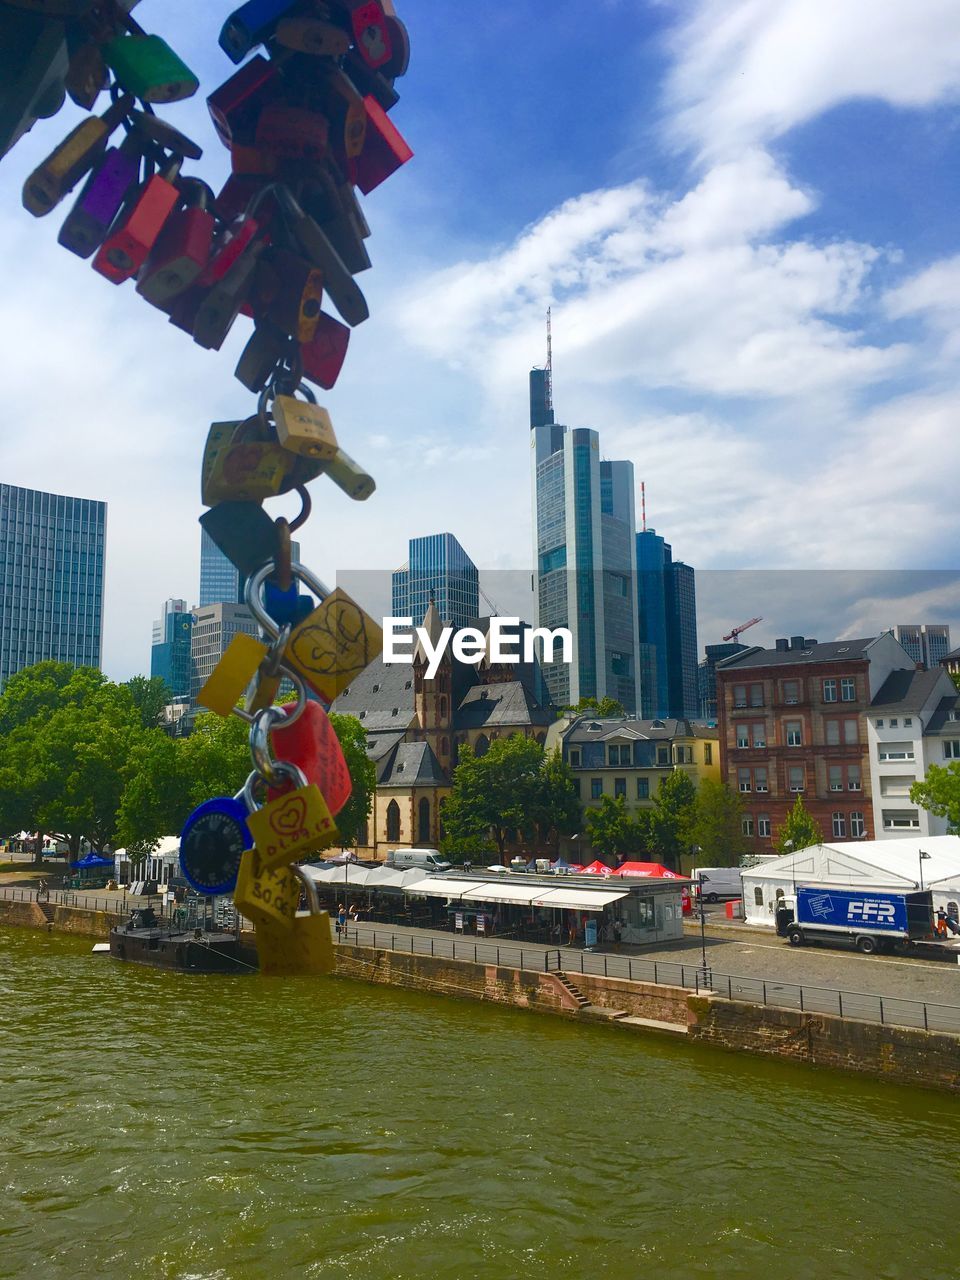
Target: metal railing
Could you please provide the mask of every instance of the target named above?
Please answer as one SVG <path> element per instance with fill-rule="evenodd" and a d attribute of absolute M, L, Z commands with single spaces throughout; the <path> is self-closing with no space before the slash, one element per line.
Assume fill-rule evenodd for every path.
<path fill-rule="evenodd" d="M 158 914 L 162 914 L 163 895 L 149 895 L 135 898 L 128 894 L 106 898 L 93 896 L 83 891 L 70 891 L 32 887 L 5 886 L 0 888 L 0 901 L 49 903 L 53 905 L 103 911 L 120 915 L 125 914 L 132 905 L 152 905 Z"/>
<path fill-rule="evenodd" d="M 339 941 L 411 954 L 489 964 L 528 971 L 592 975 L 682 988 L 730 1000 L 897 1026 L 960 1034 L 960 1006 L 943 1004 L 759 978 L 722 974 L 712 969 L 666 961 L 561 948 L 542 948 L 489 941 L 467 941 L 440 936 L 397 932 L 391 928 L 345 926 Z"/>

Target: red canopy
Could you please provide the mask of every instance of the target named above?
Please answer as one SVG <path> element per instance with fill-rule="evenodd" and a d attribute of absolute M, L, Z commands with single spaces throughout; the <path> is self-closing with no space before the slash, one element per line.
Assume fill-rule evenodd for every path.
<path fill-rule="evenodd" d="M 582 868 L 584 873 L 609 875 L 611 872 L 611 868 L 599 860 L 597 860 Z"/>
<path fill-rule="evenodd" d="M 676 878 L 687 878 L 673 871 L 658 863 L 626 861 L 611 874 L 627 877 Z"/>

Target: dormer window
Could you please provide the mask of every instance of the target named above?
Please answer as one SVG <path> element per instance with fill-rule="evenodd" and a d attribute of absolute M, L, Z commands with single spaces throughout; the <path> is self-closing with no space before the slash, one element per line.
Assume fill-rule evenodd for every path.
<path fill-rule="evenodd" d="M 373 693 L 377 693 L 381 690 L 381 685 L 378 683 L 373 686 Z"/>
<path fill-rule="evenodd" d="M 394 707 L 391 712 L 392 717 L 393 716 L 397 716 L 398 714 L 399 709 L 395 707 Z"/>

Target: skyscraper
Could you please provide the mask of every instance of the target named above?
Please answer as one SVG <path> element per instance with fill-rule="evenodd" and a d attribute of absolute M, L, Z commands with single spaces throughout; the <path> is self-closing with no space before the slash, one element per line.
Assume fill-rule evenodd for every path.
<path fill-rule="evenodd" d="M 930 670 L 935 669 L 950 650 L 950 639 L 949 626 L 941 624 L 899 624 L 894 629 L 895 637 L 913 660 Z"/>
<path fill-rule="evenodd" d="M 159 621 L 154 624 L 154 640 L 151 652 L 151 677 L 158 676 L 166 682 L 174 699 L 190 698 L 191 692 L 191 638 L 194 619 L 184 600 L 169 599 L 164 603 Z"/>
<path fill-rule="evenodd" d="M 243 605 L 232 602 L 218 602 L 207 606 L 201 606 L 193 611 L 193 625 L 191 635 L 191 698 L 195 703 L 197 695 L 234 637 L 240 633 L 258 636 L 258 626 L 249 610 Z"/>
<path fill-rule="evenodd" d="M 560 706 L 577 703 L 581 698 L 610 696 L 620 701 L 629 715 L 638 710 L 638 648 L 633 464 L 600 460 L 598 432 L 588 429 L 570 429 L 554 422 L 548 369 L 530 373 L 530 409 L 536 578 L 536 626 L 547 628 L 569 627 L 573 638 L 573 663 L 543 662 L 543 672 L 553 700 Z"/>
<path fill-rule="evenodd" d="M 672 547 L 651 528 L 635 534 L 638 577 L 639 629 L 641 669 L 641 718 L 696 718 L 700 713 L 697 679 L 697 652 L 695 574 L 693 568 L 672 558 Z"/>
<path fill-rule="evenodd" d="M 479 615 L 479 581 L 477 568 L 456 538 L 448 532 L 410 539 L 408 563 L 392 574 L 392 614 L 398 617 L 412 617 L 416 626 L 421 622 L 432 599 L 442 620 L 458 628 L 464 628 Z"/>
<path fill-rule="evenodd" d="M 106 506 L 104 502 L 52 494 L 0 483 L 0 689 L 11 674 L 40 661 L 50 659 L 100 668 L 102 659 L 102 631 Z"/>

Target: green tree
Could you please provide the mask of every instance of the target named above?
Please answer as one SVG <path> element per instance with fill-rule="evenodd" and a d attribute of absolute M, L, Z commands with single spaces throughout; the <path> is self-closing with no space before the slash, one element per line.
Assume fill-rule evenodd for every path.
<path fill-rule="evenodd" d="M 622 703 L 606 695 L 598 701 L 595 697 L 584 697 L 575 705 L 569 705 L 562 708 L 559 713 L 560 717 L 573 717 L 586 714 L 601 718 L 624 718 L 626 713 Z"/>
<path fill-rule="evenodd" d="M 723 782 L 707 778 L 700 782 L 684 834 L 684 840 L 688 847 L 700 847 L 696 862 L 706 866 L 733 866 L 738 864 L 739 857 L 746 847 L 742 831 L 743 805 L 739 795 Z"/>
<path fill-rule="evenodd" d="M 576 833 L 582 822 L 582 808 L 576 789 L 573 772 L 563 759 L 561 751 L 559 746 L 543 759 L 539 773 L 531 815 L 537 828 L 539 840 L 557 856 L 561 839 Z"/>
<path fill-rule="evenodd" d="M 651 832 L 649 811 L 643 811 L 632 817 L 627 809 L 624 797 L 620 796 L 614 798 L 605 795 L 601 799 L 598 807 L 587 811 L 586 826 L 591 846 L 597 853 L 606 858 L 638 852 L 647 847 Z"/>
<path fill-rule="evenodd" d="M 910 800 L 938 817 L 945 817 L 948 821 L 948 830 L 950 834 L 960 834 L 960 761 L 953 761 L 945 767 L 934 765 L 928 766 L 925 778 L 913 784 L 910 791 Z"/>
<path fill-rule="evenodd" d="M 659 861 L 671 869 L 678 870 L 681 855 L 689 850 L 688 833 L 695 803 L 696 791 L 695 785 L 687 773 L 681 770 L 674 770 L 663 778 L 656 792 L 651 818 L 650 844 Z"/>
<path fill-rule="evenodd" d="M 159 727 L 162 723 L 164 707 L 172 700 L 173 694 L 169 685 L 160 677 L 148 677 L 140 675 L 129 679 L 124 686 L 130 693 L 140 715 L 143 728 Z"/>
<path fill-rule="evenodd" d="M 345 845 L 356 843 L 369 817 L 376 783 L 376 767 L 368 757 L 366 748 L 367 734 L 361 722 L 355 716 L 330 713 L 330 720 L 342 748 L 351 778 L 352 786 L 351 796 L 344 807 L 336 817 L 336 824 Z"/>
<path fill-rule="evenodd" d="M 802 796 L 798 795 L 794 805 L 784 822 L 776 830 L 774 843 L 778 853 L 782 855 L 814 845 L 822 844 L 823 834 L 819 825 L 804 807 Z"/>
<path fill-rule="evenodd" d="M 530 831 L 534 821 L 540 772 L 544 761 L 544 750 L 537 742 L 518 733 L 507 738 L 494 740 L 484 756 L 478 758 L 468 746 L 460 747 L 459 762 L 454 772 L 452 791 L 445 804 L 443 814 L 444 828 L 443 851 L 452 854 L 484 852 L 495 846 L 502 860 L 510 830 Z"/>
<path fill-rule="evenodd" d="M 951 671 L 949 673 L 954 683 L 958 690 L 960 690 L 960 671 Z"/>

